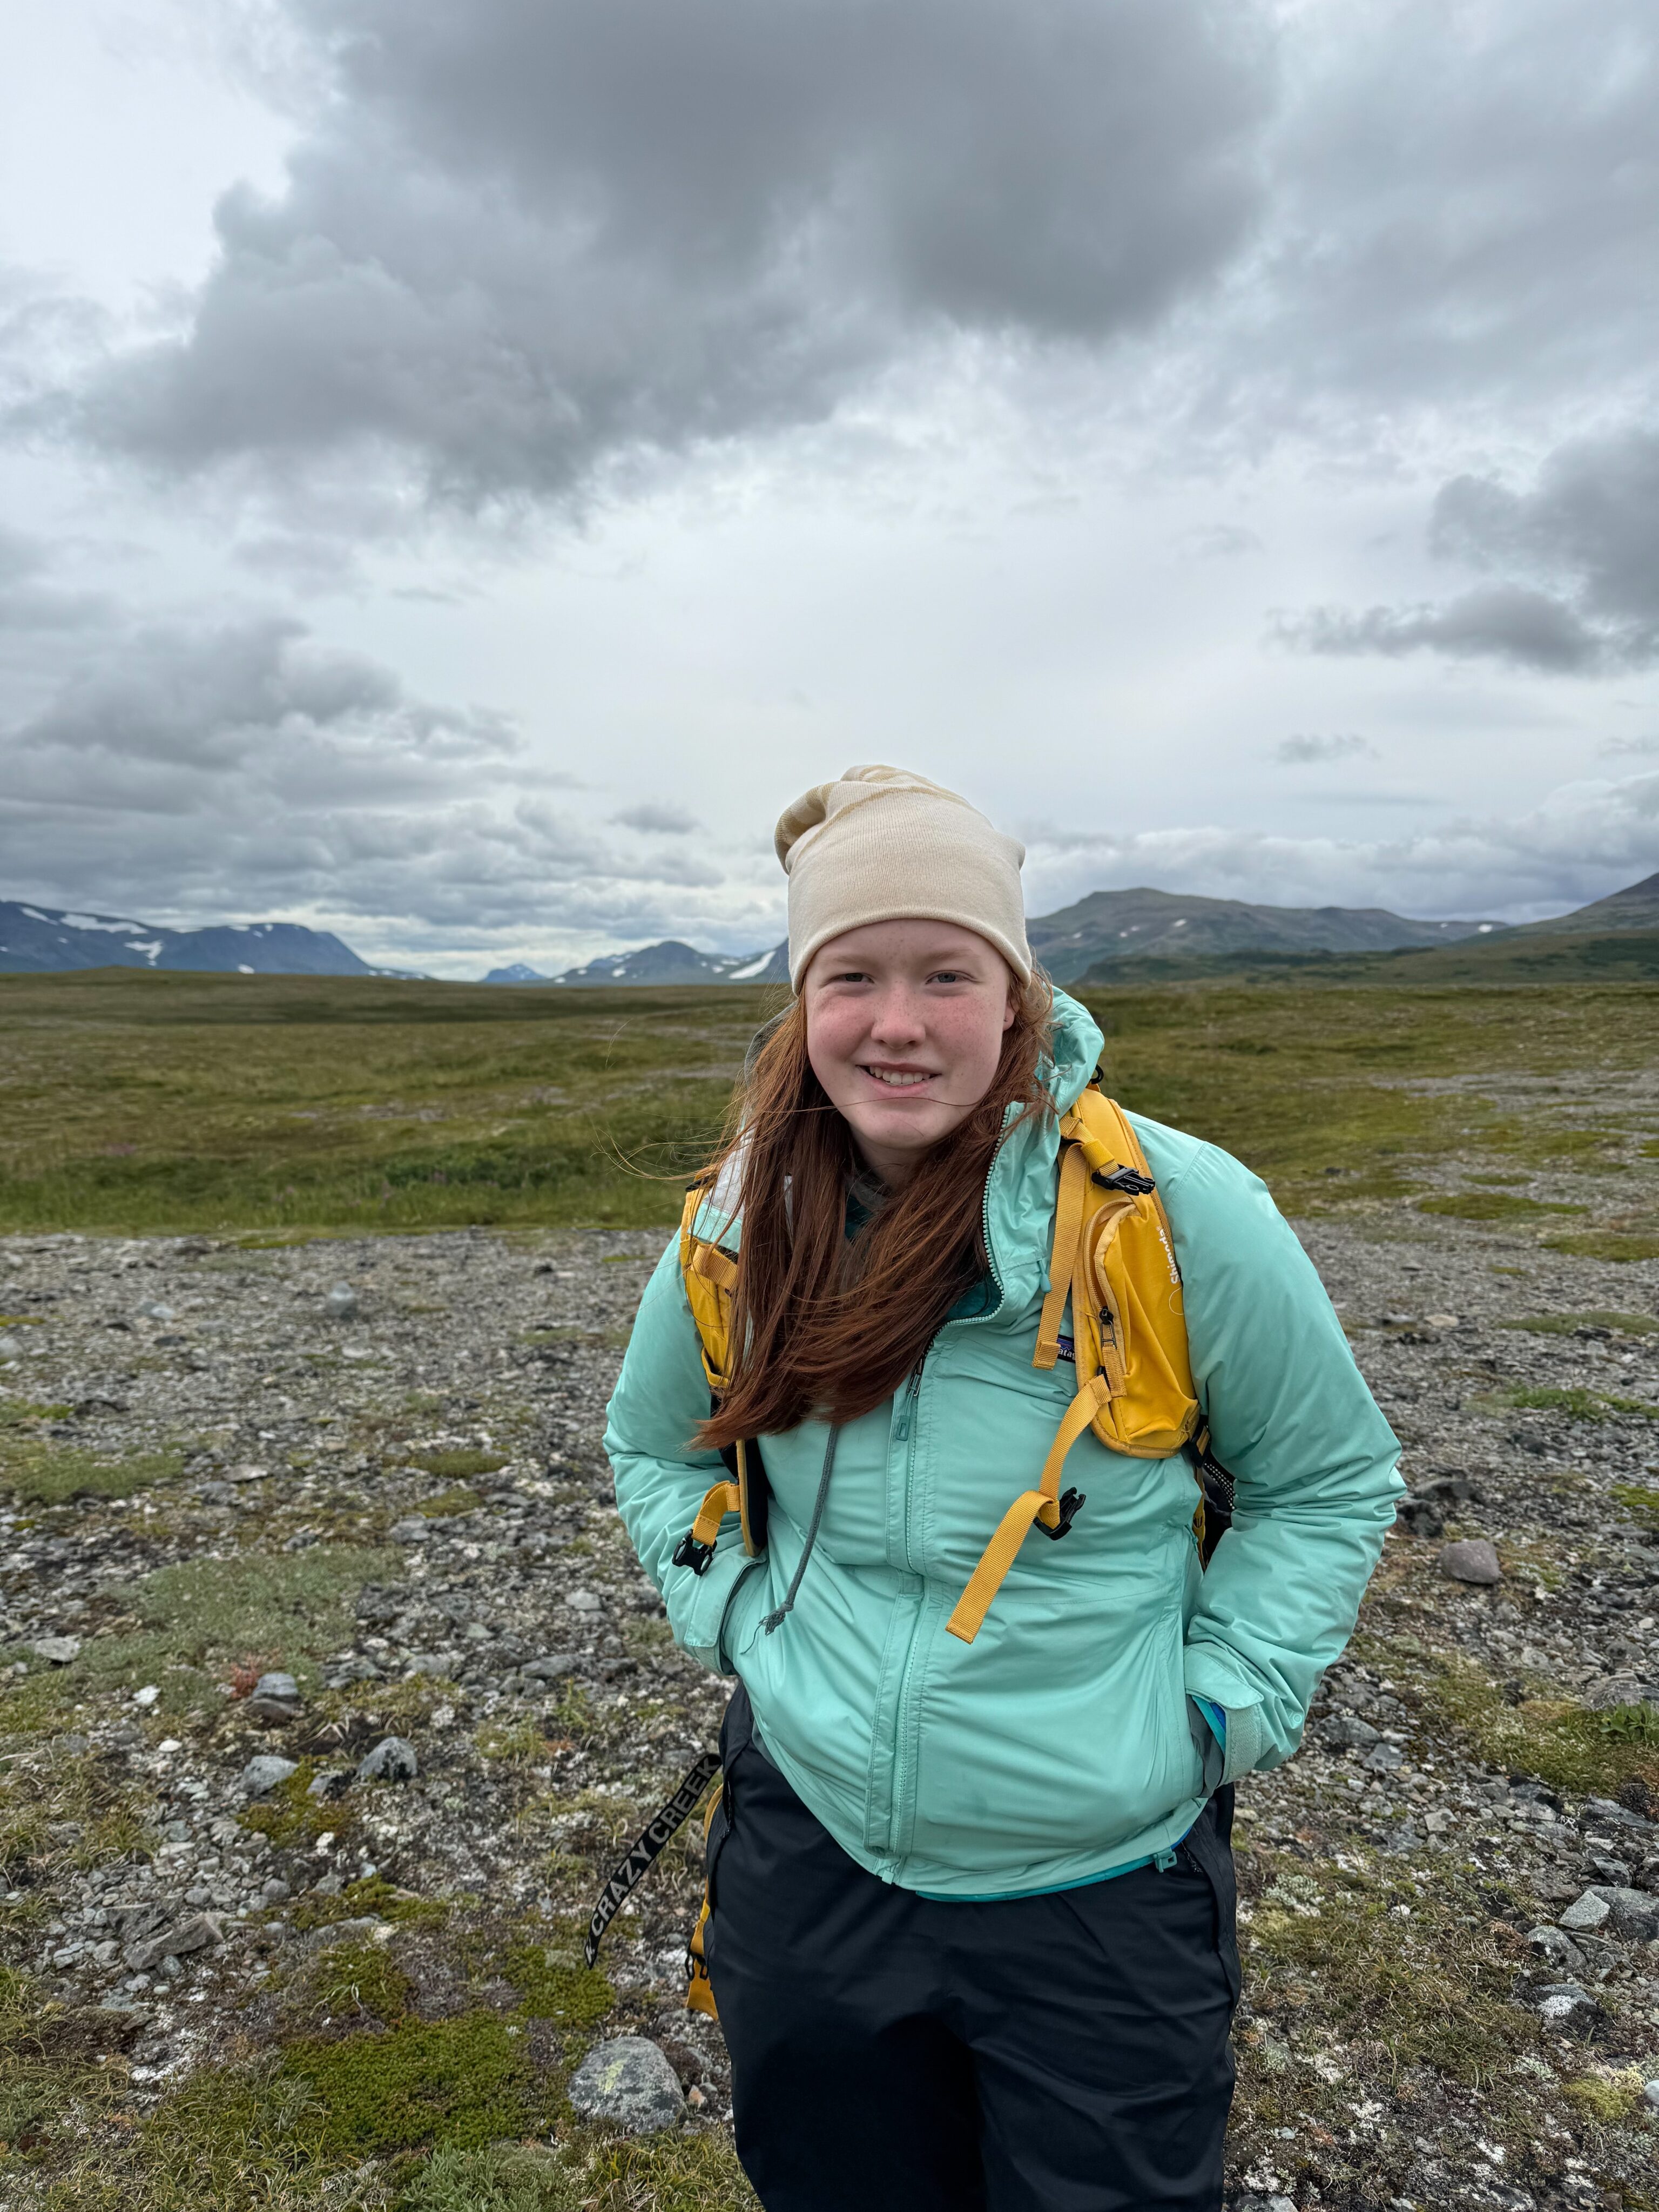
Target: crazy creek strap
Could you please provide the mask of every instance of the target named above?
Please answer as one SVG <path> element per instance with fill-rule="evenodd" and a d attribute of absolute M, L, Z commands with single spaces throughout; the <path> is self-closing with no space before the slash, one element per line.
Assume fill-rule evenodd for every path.
<path fill-rule="evenodd" d="M 611 1920 L 699 1802 L 722 1764 L 719 1753 L 701 1754 L 673 1794 L 636 1838 L 608 1880 L 592 1914 L 583 1949 L 586 1964 L 590 1970 L 594 1966 L 601 1941 Z"/>

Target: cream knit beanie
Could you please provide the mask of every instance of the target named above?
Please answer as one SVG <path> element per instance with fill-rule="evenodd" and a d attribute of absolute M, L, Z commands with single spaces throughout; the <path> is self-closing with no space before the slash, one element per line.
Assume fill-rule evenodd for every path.
<path fill-rule="evenodd" d="M 788 877 L 788 949 L 791 987 L 797 993 L 811 957 L 823 945 L 848 931 L 878 921 L 914 918 L 949 921 L 975 932 L 994 945 L 1024 984 L 1033 968 L 1026 936 L 1020 875 L 1024 850 L 958 795 L 902 769 L 878 764 L 850 768 L 837 780 L 813 787 L 786 810 L 777 823 L 775 846 Z"/>

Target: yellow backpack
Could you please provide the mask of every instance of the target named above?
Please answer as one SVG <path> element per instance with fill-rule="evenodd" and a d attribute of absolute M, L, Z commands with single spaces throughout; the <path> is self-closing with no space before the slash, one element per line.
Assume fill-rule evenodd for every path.
<path fill-rule="evenodd" d="M 1060 1492 L 1060 1471 L 1071 1447 L 1088 1427 L 1111 1449 L 1133 1457 L 1162 1458 L 1188 1448 L 1201 1490 L 1194 1524 L 1206 1559 L 1231 1505 L 1231 1481 L 1210 1455 L 1188 1359 L 1181 1279 L 1169 1223 L 1139 1141 L 1121 1108 L 1100 1091 L 1096 1079 L 1060 1121 L 1060 1169 L 1054 1240 L 1033 1365 L 1052 1370 L 1065 1348 L 1075 1362 L 1076 1394 L 1056 1433 L 1036 1486 L 1011 1504 L 947 1622 L 949 1632 L 970 1644 L 1031 1527 L 1056 1540 L 1065 1536 L 1085 1499 L 1075 1489 Z M 738 1256 L 696 1232 L 706 1192 L 694 1184 L 685 1200 L 679 1237 L 682 1273 L 712 1395 L 718 1400 L 729 1377 L 732 1297 L 738 1279 Z M 673 1558 L 700 1573 L 708 1566 L 726 1516 L 738 1514 L 745 1550 L 754 1557 L 764 1547 L 765 1485 L 757 1447 L 739 1443 L 728 1460 L 728 1478 L 712 1486 Z M 1069 1297 L 1073 1336 L 1066 1346 L 1060 1328 Z M 1209 1528 L 1206 1526 L 1206 1475 L 1211 1478 Z"/>

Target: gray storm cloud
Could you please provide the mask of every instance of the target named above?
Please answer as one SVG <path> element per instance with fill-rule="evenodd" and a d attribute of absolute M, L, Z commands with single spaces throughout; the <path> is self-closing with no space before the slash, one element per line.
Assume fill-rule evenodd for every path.
<path fill-rule="evenodd" d="M 1443 602 L 1350 611 L 1327 606 L 1280 622 L 1284 641 L 1316 653 L 1337 654 L 1435 653 L 1454 659 L 1490 658 L 1546 672 L 1595 676 L 1641 669 L 1659 662 L 1659 432 L 1638 426 L 1565 443 L 1547 458 L 1530 489 L 1520 492 L 1491 477 L 1463 474 L 1443 486 L 1434 502 L 1429 537 L 1438 556 L 1474 568 L 1510 572 L 1504 580 L 1472 588 Z"/>
<path fill-rule="evenodd" d="M 264 616 L 209 628 L 108 629 L 40 712 L 0 733 L 0 860 L 9 883 L 51 884 L 86 902 L 172 912 L 309 908 L 320 901 L 337 913 L 486 931 L 551 902 L 577 917 L 651 910 L 719 884 L 720 872 L 693 850 L 643 851 L 607 839 L 550 799 L 522 766 L 520 735 L 506 718 L 483 709 L 443 708 L 410 696 L 394 674 L 364 657 L 323 647 L 295 621 Z"/>
<path fill-rule="evenodd" d="M 1216 654 L 1212 696 L 1248 702 L 1268 595 L 1296 600 L 1268 636 L 1324 662 L 1247 741 L 1282 802 L 1364 801 L 1370 757 L 1402 756 L 1390 700 L 1426 660 L 1457 666 L 1447 744 L 1480 743 L 1475 696 L 1536 685 L 1592 751 L 1617 701 L 1607 680 L 1659 668 L 1659 25 L 1650 0 L 235 0 L 294 43 L 286 161 L 219 198 L 209 265 L 128 307 L 60 295 L 47 269 L 0 273 L 0 434 L 7 488 L 52 480 L 0 537 L 0 889 L 161 914 L 322 910 L 453 945 L 532 925 L 634 942 L 669 933 L 755 948 L 776 935 L 777 888 L 704 761 L 562 797 L 560 769 L 613 769 L 630 732 L 678 723 L 750 774 L 805 727 L 767 702 L 803 689 L 848 714 L 905 664 L 848 628 L 817 680 L 810 605 L 857 614 L 834 535 L 799 521 L 902 455 L 915 540 L 912 650 L 954 637 L 951 549 L 967 528 L 1000 528 L 963 458 L 977 440 L 1133 532 L 1142 491 L 1170 498 L 1169 543 L 1202 608 L 1243 607 L 1236 635 L 1188 628 L 1178 648 L 1105 606 L 1097 647 L 1132 702 Z M 1455 835 L 1359 843 L 1198 827 L 1115 844 L 1091 837 L 1113 804 L 1080 800 L 1076 881 L 1047 862 L 1049 904 L 1113 875 L 1479 913 L 1588 896 L 1659 858 L 1653 778 L 1504 823 L 1477 811 Z M 660 580 L 598 627 L 616 645 L 546 670 L 582 613 L 550 564 L 544 602 L 514 612 L 502 576 L 626 517 L 640 577 L 674 557 L 661 488 L 763 483 L 770 466 L 776 552 L 762 632 L 708 654 L 665 706 L 630 695 L 616 668 L 656 647 L 627 623 L 685 619 Z M 290 609 L 332 601 L 317 630 L 411 638 L 386 611 L 399 598 L 444 609 L 410 652 L 521 714 L 435 704 L 374 658 L 329 648 Z M 1370 526 L 1405 469 L 1441 486 L 1408 550 Z M 1000 744 L 995 707 L 921 682 L 915 719 L 960 711 L 964 755 Z M 1200 808 L 1231 738 L 1220 726 L 1171 751 L 1171 771 Z M 707 616 L 742 568 L 709 526 L 686 606 Z M 1093 645 L 1036 641 L 1017 677 L 1036 696 Z M 1328 550 L 1360 581 L 1308 583 Z M 1382 757 L 1347 738 L 1279 731 L 1376 731 Z"/>
<path fill-rule="evenodd" d="M 81 394 L 73 424 L 96 442 L 182 471 L 245 454 L 272 459 L 375 444 L 413 458 L 431 488 L 465 501 L 514 490 L 560 493 L 630 446 L 669 449 L 813 419 L 908 348 L 946 330 L 1095 343 L 1149 325 L 1237 253 L 1262 204 L 1261 136 L 1273 98 L 1271 43 L 1258 10 L 1216 0 L 293 0 L 292 11 L 331 55 L 337 94 L 295 150 L 281 197 L 233 190 L 216 210 L 220 258 L 179 335 L 117 358 Z"/>

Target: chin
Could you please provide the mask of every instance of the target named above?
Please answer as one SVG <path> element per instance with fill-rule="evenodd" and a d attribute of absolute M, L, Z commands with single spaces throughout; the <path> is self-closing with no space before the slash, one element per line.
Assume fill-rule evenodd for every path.
<path fill-rule="evenodd" d="M 920 1116 L 890 1109 L 885 1113 L 872 1114 L 853 1123 L 856 1133 L 881 1146 L 921 1153 L 948 1132 L 946 1126 L 934 1126 L 935 1116 L 929 1115 L 925 1121 Z"/>

